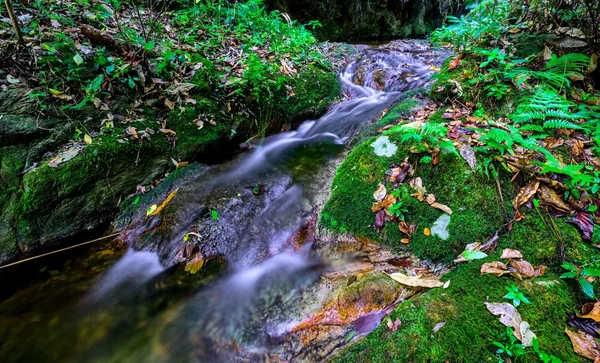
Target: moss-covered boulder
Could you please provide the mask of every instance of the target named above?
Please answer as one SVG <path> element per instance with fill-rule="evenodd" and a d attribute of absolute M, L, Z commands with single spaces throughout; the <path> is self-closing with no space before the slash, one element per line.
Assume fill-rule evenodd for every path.
<path fill-rule="evenodd" d="M 510 208 L 508 203 L 512 198 L 515 191 L 506 177 L 501 175 L 503 188 L 501 196 L 496 181 L 479 172 L 472 171 L 466 161 L 454 154 L 440 154 L 439 164 L 418 162 L 420 156 L 410 153 L 410 145 L 401 145 L 399 133 L 393 133 L 368 140 L 357 146 L 339 168 L 335 178 L 330 199 L 324 207 L 321 220 L 324 227 L 342 232 L 350 232 L 380 241 L 391 246 L 407 248 L 419 257 L 437 261 L 449 261 L 458 255 L 466 245 L 475 242 L 482 242 L 491 236 L 507 222 L 506 208 Z M 410 243 L 404 246 L 400 240 L 405 237 L 400 231 L 397 223 L 387 222 L 384 228 L 379 232 L 374 228 L 375 216 L 371 209 L 374 200 L 373 193 L 377 190 L 379 183 L 386 181 L 386 172 L 394 165 L 400 165 L 406 157 L 416 165 L 414 177 L 419 177 L 428 193 L 434 194 L 438 203 L 448 206 L 452 211 L 447 228 L 449 235 L 446 239 L 442 234 L 424 234 L 425 227 L 431 229 L 439 218 L 445 214 L 442 210 L 434 208 L 411 195 L 416 192 L 406 182 L 397 188 L 398 197 L 408 211 L 405 215 L 406 223 L 416 225 L 416 230 L 410 237 Z M 388 140 L 391 147 L 398 147 L 392 156 L 378 156 L 375 147 L 377 140 Z M 394 188 L 388 181 L 386 187 L 390 193 Z"/>
<path fill-rule="evenodd" d="M 522 304 L 517 308 L 524 321 L 530 322 L 532 331 L 537 335 L 540 349 L 558 357 L 565 362 L 584 362 L 582 358 L 576 355 L 567 336 L 564 332 L 567 317 L 575 312 L 580 305 L 582 296 L 576 285 L 571 281 L 558 278 L 563 271 L 557 257 L 561 240 L 565 243 L 566 259 L 576 263 L 585 263 L 600 257 L 600 253 L 581 240 L 575 227 L 556 219 L 552 220 L 542 212 L 529 211 L 525 220 L 515 224 L 511 232 L 501 236 L 497 250 L 485 259 L 460 264 L 456 269 L 442 277 L 442 281 L 450 281 L 448 289 L 434 289 L 401 304 L 390 316 L 391 320 L 400 319 L 403 325 L 394 333 L 383 325 L 360 342 L 347 348 L 337 356 L 336 361 L 343 362 L 385 361 L 478 362 L 495 360 L 496 348 L 491 342 L 507 342 L 506 329 L 497 318 L 487 311 L 484 302 L 508 302 L 503 297 L 506 293 L 505 287 L 514 283 L 532 304 Z M 521 281 L 506 276 L 480 275 L 482 263 L 499 260 L 503 248 L 519 249 L 527 260 L 535 265 L 542 263 L 549 267 L 545 276 Z M 439 323 L 446 323 L 437 333 L 432 330 Z M 535 353 L 531 352 L 531 361 L 535 361 Z"/>

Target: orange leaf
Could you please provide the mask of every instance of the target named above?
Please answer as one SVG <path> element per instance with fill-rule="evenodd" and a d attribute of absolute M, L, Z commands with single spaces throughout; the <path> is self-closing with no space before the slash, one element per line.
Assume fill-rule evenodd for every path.
<path fill-rule="evenodd" d="M 159 206 L 158 205 L 157 209 L 148 214 L 148 216 L 153 216 L 158 214 L 162 211 L 175 195 L 177 193 L 178 189 L 175 189 L 174 191 L 170 193 L 163 203 Z"/>
<path fill-rule="evenodd" d="M 431 232 L 432 231 L 428 228 L 425 228 L 423 232 L 425 234 L 423 235 L 430 236 Z"/>

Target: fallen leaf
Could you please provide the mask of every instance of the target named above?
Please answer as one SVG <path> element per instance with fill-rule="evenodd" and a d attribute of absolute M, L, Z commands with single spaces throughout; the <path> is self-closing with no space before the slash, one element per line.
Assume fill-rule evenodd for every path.
<path fill-rule="evenodd" d="M 381 201 L 384 199 L 387 193 L 385 186 L 381 183 L 380 182 L 378 188 L 373 195 L 376 201 L 380 202 Z"/>
<path fill-rule="evenodd" d="M 583 315 L 579 317 L 584 318 L 592 319 L 597 322 L 600 322 L 600 302 L 595 302 L 597 303 L 588 303 L 584 305 L 583 306 L 581 310 Z"/>
<path fill-rule="evenodd" d="M 522 253 L 520 251 L 512 249 L 504 249 L 500 258 L 503 259 L 522 259 L 523 257 Z"/>
<path fill-rule="evenodd" d="M 425 228 L 423 232 L 425 236 L 430 236 L 431 234 L 431 230 L 429 228 Z"/>
<path fill-rule="evenodd" d="M 583 239 L 590 240 L 592 239 L 594 228 L 594 221 L 589 213 L 578 211 L 574 214 L 574 218 L 570 218 L 565 220 L 566 222 L 574 224 L 581 230 Z"/>
<path fill-rule="evenodd" d="M 84 142 L 89 145 L 93 142 L 91 137 L 89 136 L 91 135 L 85 134 L 84 137 Z"/>
<path fill-rule="evenodd" d="M 170 100 L 165 98 L 164 103 L 164 104 L 168 109 L 173 110 L 174 110 L 175 106 L 175 104 L 171 101 Z"/>
<path fill-rule="evenodd" d="M 381 210 L 387 209 L 388 208 L 392 206 L 396 201 L 396 197 L 391 194 L 387 194 L 382 200 L 373 204 L 371 210 L 375 213 Z"/>
<path fill-rule="evenodd" d="M 401 322 L 399 318 L 397 318 L 392 322 L 391 318 L 388 318 L 387 323 L 388 328 L 393 332 L 396 332 L 400 326 L 401 324 Z"/>
<path fill-rule="evenodd" d="M 441 322 L 437 324 L 436 324 L 433 329 L 434 334 L 435 333 L 439 331 L 440 329 L 446 325 L 446 322 Z"/>
<path fill-rule="evenodd" d="M 147 216 L 153 216 L 159 214 L 166 206 L 176 194 L 178 190 L 179 189 L 175 189 L 174 191 L 169 194 L 163 203 L 162 203 L 150 213 L 147 213 Z"/>
<path fill-rule="evenodd" d="M 174 130 L 162 128 L 158 130 L 162 133 L 176 135 L 176 132 Z"/>
<path fill-rule="evenodd" d="M 541 183 L 539 187 L 537 193 L 542 204 L 548 205 L 553 207 L 559 211 L 566 212 L 564 213 L 569 213 L 571 210 L 570 206 L 566 204 L 558 194 L 551 188 Z"/>
<path fill-rule="evenodd" d="M 449 64 L 449 65 L 448 69 L 451 70 L 455 69 L 459 66 L 461 62 L 462 56 L 457 56 L 459 57 L 455 57 Z"/>
<path fill-rule="evenodd" d="M 80 149 L 75 147 L 72 147 L 67 150 L 60 153 L 54 158 L 47 163 L 51 167 L 56 167 L 60 164 L 70 160 L 74 158 L 80 151 Z"/>
<path fill-rule="evenodd" d="M 429 205 L 432 207 L 443 211 L 447 214 L 451 216 L 453 212 L 448 206 L 435 202 Z"/>
<path fill-rule="evenodd" d="M 49 91 L 52 96 L 61 100 L 68 101 L 72 100 L 72 96 L 68 95 L 61 91 L 55 89 L 49 88 Z"/>
<path fill-rule="evenodd" d="M 572 316 L 566 320 L 568 325 L 586 333 L 596 338 L 600 338 L 600 324 L 592 319 L 585 318 L 581 318 L 574 316 Z"/>
<path fill-rule="evenodd" d="M 394 280 L 404 285 L 414 287 L 434 288 L 443 286 L 443 283 L 439 279 L 431 278 L 421 278 L 421 276 L 407 276 L 403 274 L 399 273 L 393 273 L 388 275 Z"/>
<path fill-rule="evenodd" d="M 204 260 L 200 254 L 201 253 L 196 253 L 192 259 L 185 265 L 185 271 L 194 274 L 201 270 L 204 264 Z"/>
<path fill-rule="evenodd" d="M 495 262 L 488 262 L 483 264 L 480 270 L 481 275 L 482 274 L 492 274 L 497 276 L 501 276 L 510 273 L 507 268 L 507 267 L 504 263 L 497 261 L 493 261 Z"/>
<path fill-rule="evenodd" d="M 542 265 L 535 267 L 528 262 L 523 260 L 510 260 L 508 270 L 516 272 L 523 277 L 529 278 L 534 277 L 539 277 L 544 275 L 547 267 Z"/>
<path fill-rule="evenodd" d="M 409 238 L 402 238 L 401 241 L 401 243 L 406 244 L 407 244 L 411 241 L 410 240 Z"/>
<path fill-rule="evenodd" d="M 516 211 L 521 206 L 529 201 L 537 192 L 540 185 L 540 181 L 534 180 L 529 183 L 529 184 L 522 188 L 520 190 L 518 194 L 513 201 L 513 207 Z"/>
<path fill-rule="evenodd" d="M 488 303 L 484 303 L 489 311 L 496 316 L 499 316 L 499 319 L 502 324 L 513 329 L 513 334 L 519 341 L 523 340 L 520 327 L 522 322 L 521 316 L 513 305 L 508 303 Z"/>
<path fill-rule="evenodd" d="M 459 152 L 460 154 L 467 163 L 472 170 L 476 170 L 475 169 L 477 165 L 477 162 L 474 149 L 470 146 L 467 144 L 462 144 L 459 148 Z"/>
<path fill-rule="evenodd" d="M 447 280 L 449 281 L 446 281 L 442 287 L 445 289 L 447 289 L 449 287 L 451 280 Z"/>
<path fill-rule="evenodd" d="M 385 223 L 385 219 L 386 215 L 385 211 L 383 209 L 379 211 L 378 211 L 375 216 L 375 227 L 377 230 L 378 231 L 383 227 Z"/>
<path fill-rule="evenodd" d="M 462 257 L 463 257 L 467 260 L 473 260 L 480 259 L 484 258 L 488 256 L 486 253 L 479 251 L 471 251 L 465 250 L 464 252 L 463 250 Z"/>
<path fill-rule="evenodd" d="M 600 358 L 600 346 L 596 340 L 590 335 L 584 332 L 575 332 L 571 331 L 567 328 L 565 328 L 565 332 L 569 337 L 573 346 L 574 352 L 579 355 L 584 357 L 595 361 Z"/>
<path fill-rule="evenodd" d="M 165 92 L 170 95 L 173 96 L 190 91 L 191 89 L 195 87 L 195 85 L 191 83 L 176 83 L 178 84 L 173 84 L 166 89 Z"/>
<path fill-rule="evenodd" d="M 532 346 L 533 342 L 533 340 L 537 338 L 534 332 L 530 330 L 530 325 L 527 321 L 522 321 L 519 327 L 522 338 L 521 342 L 522 342 L 523 346 L 528 347 Z"/>
<path fill-rule="evenodd" d="M 9 74 L 6 78 L 7 82 L 11 84 L 19 84 L 20 82 L 21 81 L 17 78 L 16 78 Z"/>

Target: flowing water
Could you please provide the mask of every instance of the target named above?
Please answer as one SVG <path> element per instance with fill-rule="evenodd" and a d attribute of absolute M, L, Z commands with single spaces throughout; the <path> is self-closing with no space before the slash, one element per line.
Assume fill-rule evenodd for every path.
<path fill-rule="evenodd" d="M 126 218 L 120 239 L 129 249 L 110 266 L 105 258 L 101 268 L 92 269 L 86 261 L 66 270 L 63 276 L 35 283 L 0 304 L 0 362 L 42 362 L 64 361 L 83 362 L 203 362 L 280 360 L 285 361 L 322 359 L 344 344 L 343 329 L 327 338 L 327 346 L 297 341 L 294 328 L 325 304 L 331 291 L 322 283 L 324 274 L 334 274 L 349 262 L 332 253 L 319 253 L 320 240 L 314 229 L 315 217 L 328 195 L 335 169 L 352 139 L 409 90 L 429 86 L 433 67 L 438 66 L 447 54 L 430 50 L 421 42 L 397 42 L 377 49 L 364 47 L 346 66 L 339 76 L 347 99 L 335 105 L 321 119 L 304 122 L 297 130 L 278 134 L 263 140 L 254 149 L 237 159 L 219 166 L 196 169 L 164 191 L 161 199 L 177 188 L 177 192 L 163 213 L 146 219 L 144 207 Z M 379 311 L 357 320 L 359 333 L 367 332 L 377 326 L 385 313 Z M 204 267 L 196 276 L 183 271 L 183 262 L 199 254 L 204 258 Z M 103 249 L 98 249 L 94 256 L 103 256 Z M 76 277 L 79 270 L 87 273 Z"/>

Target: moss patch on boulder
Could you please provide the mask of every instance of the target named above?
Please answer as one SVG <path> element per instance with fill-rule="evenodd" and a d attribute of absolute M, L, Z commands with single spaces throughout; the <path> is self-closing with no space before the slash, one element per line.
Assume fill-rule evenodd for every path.
<path fill-rule="evenodd" d="M 494 360 L 496 347 L 492 345 L 493 341 L 506 342 L 505 328 L 496 317 L 487 311 L 484 302 L 509 302 L 502 297 L 507 293 L 504 287 L 514 283 L 531 302 L 530 306 L 523 303 L 517 308 L 524 321 L 529 322 L 533 331 L 537 336 L 541 350 L 561 358 L 565 362 L 584 362 L 585 360 L 574 353 L 570 341 L 564 332 L 567 317 L 575 312 L 582 302 L 578 298 L 583 297 L 574 281 L 559 279 L 560 274 L 564 271 L 558 258 L 559 241 L 564 241 L 567 260 L 579 264 L 599 260 L 600 252 L 583 241 L 575 227 L 557 219 L 552 219 L 541 211 L 529 210 L 524 221 L 516 222 L 511 232 L 501 236 L 497 250 L 487 258 L 459 264 L 455 269 L 442 277 L 443 281 L 451 280 L 448 289 L 434 289 L 401 304 L 390 316 L 391 320 L 400 319 L 402 324 L 397 332 L 391 332 L 384 324 L 362 340 L 342 351 L 335 360 L 341 362 L 381 361 L 480 362 Z M 522 281 L 506 276 L 480 275 L 482 263 L 500 260 L 501 251 L 505 248 L 519 249 L 523 254 L 525 259 L 535 265 L 542 264 L 549 266 L 545 276 Z M 447 323 L 437 332 L 433 332 L 433 327 L 442 322 Z"/>
<path fill-rule="evenodd" d="M 419 257 L 437 261 L 449 261 L 458 255 L 468 243 L 482 242 L 503 226 L 506 221 L 505 209 L 510 207 L 509 202 L 514 195 L 515 191 L 506 176 L 501 176 L 504 187 L 501 198 L 495 180 L 472 171 L 463 159 L 453 154 L 441 154 L 438 165 L 417 163 L 415 177 L 420 177 L 427 191 L 434 194 L 438 202 L 447 206 L 453 211 L 448 228 L 450 236 L 446 241 L 436 236 L 426 236 L 423 232 L 425 228 L 431 228 L 435 221 L 445 213 L 411 196 L 415 192 L 405 183 L 399 187 L 400 200 L 408 211 L 405 216 L 407 223 L 416 225 L 417 229 L 407 247 L 401 244 L 402 235 L 396 223 L 388 222 L 379 234 L 373 227 L 375 215 L 370 209 L 374 201 L 373 195 L 379 183 L 384 181 L 385 174 L 392 164 L 400 164 L 407 156 L 414 163 L 418 160 L 418 156 L 409 152 L 409 147 L 401 144 L 398 133 L 389 133 L 388 137 L 391 142 L 399 146 L 398 151 L 391 157 L 377 156 L 372 146 L 375 138 L 365 141 L 354 149 L 338 170 L 332 188 L 332 194 L 323 211 L 321 221 L 322 225 L 333 230 L 343 232 L 351 232 L 363 237 L 371 238 L 397 248 L 407 248 Z M 388 183 L 387 188 L 389 193 L 394 187 Z"/>

